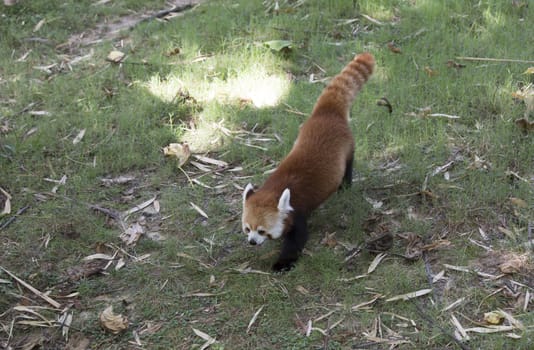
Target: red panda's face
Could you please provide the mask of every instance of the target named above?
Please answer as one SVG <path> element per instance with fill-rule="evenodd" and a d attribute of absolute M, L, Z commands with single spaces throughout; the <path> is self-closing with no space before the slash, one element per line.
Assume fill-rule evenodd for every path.
<path fill-rule="evenodd" d="M 242 228 L 247 237 L 248 242 L 253 245 L 259 245 L 268 239 L 276 239 L 281 237 L 285 230 L 285 222 L 290 210 L 287 206 L 283 207 L 280 211 L 280 205 L 277 206 L 276 201 L 268 198 L 262 198 L 263 192 L 254 193 L 252 185 L 249 184 L 245 189 L 243 196 Z M 289 206 L 289 190 L 286 190 L 279 201 L 286 201 Z"/>

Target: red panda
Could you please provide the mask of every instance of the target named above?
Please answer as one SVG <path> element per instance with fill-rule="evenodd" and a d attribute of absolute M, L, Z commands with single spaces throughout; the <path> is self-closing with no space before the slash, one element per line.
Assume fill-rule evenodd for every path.
<path fill-rule="evenodd" d="M 242 229 L 251 245 L 258 245 L 269 239 L 283 238 L 280 256 L 272 268 L 276 271 L 290 270 L 297 260 L 308 238 L 306 220 L 310 213 L 320 205 L 343 184 L 350 185 L 352 181 L 352 171 L 354 152 L 354 141 L 349 124 L 349 111 L 356 95 L 373 72 L 375 63 L 374 57 L 369 53 L 363 53 L 358 55 L 332 80 L 319 97 L 310 116 L 302 126 L 291 151 L 259 189 L 255 189 L 251 183 L 247 185 L 243 193 Z"/>

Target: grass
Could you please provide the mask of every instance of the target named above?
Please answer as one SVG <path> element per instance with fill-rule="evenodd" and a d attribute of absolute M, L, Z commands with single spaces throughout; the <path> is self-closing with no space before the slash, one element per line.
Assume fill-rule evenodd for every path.
<path fill-rule="evenodd" d="M 37 327 L 19 322 L 43 320 L 14 306 L 32 307 L 47 304 L 5 275 L 0 273 L 0 345 L 18 347 L 36 342 L 45 348 L 73 347 L 87 341 L 92 349 L 118 349 L 133 346 L 136 332 L 144 349 L 200 348 L 206 341 L 192 331 L 197 329 L 217 339 L 212 349 L 308 349 L 387 348 L 400 341 L 398 348 L 478 348 L 527 349 L 533 333 L 533 300 L 525 304 L 525 297 L 533 296 L 532 258 L 517 271 L 494 280 L 445 268 L 445 264 L 464 266 L 498 276 L 503 262 L 530 252 L 525 242 L 532 239 L 534 196 L 534 143 L 531 134 L 524 134 L 514 123 L 525 112 L 525 105 L 512 100 L 512 93 L 532 81 L 525 64 L 460 61 L 455 57 L 464 56 L 532 60 L 533 13 L 525 2 L 403 1 L 280 1 L 280 13 L 273 13 L 273 1 L 207 1 L 181 17 L 165 21 L 147 20 L 111 39 L 93 42 L 106 34 L 100 24 L 163 9 L 163 1 L 117 1 L 96 5 L 88 1 L 49 2 L 37 0 L 2 8 L 0 54 L 0 187 L 11 195 L 12 212 L 1 219 L 4 224 L 21 208 L 29 207 L 1 231 L 1 266 L 42 291 L 47 291 L 74 315 L 68 341 L 57 327 Z M 277 242 L 254 248 L 247 245 L 240 231 L 241 188 L 249 182 L 260 183 L 290 149 L 302 123 L 323 88 L 322 79 L 335 75 L 358 52 L 371 51 L 377 59 L 377 72 L 355 101 L 351 122 L 356 140 L 355 182 L 350 190 L 338 193 L 310 217 L 311 238 L 295 269 L 282 275 L 267 274 L 278 250 Z M 131 247 L 122 243 L 116 222 L 89 205 L 125 211 L 157 195 L 160 212 L 132 214 L 126 224 L 141 223 L 147 232 L 157 232 L 166 239 L 158 242 L 144 236 Z M 482 325 L 484 313 L 503 308 L 526 327 L 496 334 L 469 333 L 470 340 L 454 341 L 453 314 L 466 329 Z M 227 162 L 229 166 L 202 171 L 189 162 L 182 169 L 160 152 L 168 143 L 186 141 L 195 153 Z M 384 232 L 395 236 L 392 247 L 374 272 L 362 278 L 375 256 L 366 250 L 345 261 L 362 243 Z M 129 329 L 115 336 L 99 326 L 99 314 L 109 305 L 129 319 Z M 410 242 L 400 237 L 412 232 L 426 244 L 446 243 L 411 262 L 403 257 Z M 93 263 L 82 260 L 93 253 L 117 254 L 105 274 L 89 274 Z M 388 297 L 432 287 L 432 293 L 407 301 L 385 302 Z M 278 52 L 263 44 L 271 40 L 290 40 L 292 49 Z M 121 65 L 105 61 L 108 53 L 116 48 L 128 56 Z M 101 179 L 131 176 L 131 181 L 106 186 Z M 54 322 L 62 311 L 33 309 Z M 392 114 L 375 102 L 384 96 L 391 102 Z M 444 269 L 446 277 L 432 284 L 428 280 Z M 210 218 L 203 218 L 189 203 L 199 206 Z M 120 257 L 127 263 L 121 270 L 113 269 Z M 431 117 L 431 113 L 454 115 L 461 118 Z M 67 180 L 52 193 L 53 186 L 65 175 Z M 386 45 L 392 42 L 402 53 L 393 53 Z M 432 176 L 434 169 L 451 162 L 446 169 Z M 448 60 L 466 66 L 462 68 L 447 67 Z M 248 323 L 261 307 L 257 318 L 247 333 Z M 72 143 L 81 130 L 86 130 L 80 142 Z M 463 297 L 458 307 L 442 310 Z M 306 337 L 310 319 L 314 328 Z"/>

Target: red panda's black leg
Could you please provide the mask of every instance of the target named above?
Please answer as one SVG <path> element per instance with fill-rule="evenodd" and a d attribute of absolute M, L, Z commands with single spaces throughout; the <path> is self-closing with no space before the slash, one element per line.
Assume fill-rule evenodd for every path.
<path fill-rule="evenodd" d="M 289 231 L 285 235 L 280 255 L 277 261 L 272 268 L 275 271 L 286 271 L 291 269 L 294 265 L 303 249 L 308 237 L 307 225 L 305 216 L 295 213 L 294 212 L 293 225 Z"/>
<path fill-rule="evenodd" d="M 354 155 L 352 154 L 350 158 L 346 163 L 345 173 L 344 174 L 342 187 L 343 187 L 347 188 L 351 186 L 352 182 L 353 165 L 354 159 Z"/>

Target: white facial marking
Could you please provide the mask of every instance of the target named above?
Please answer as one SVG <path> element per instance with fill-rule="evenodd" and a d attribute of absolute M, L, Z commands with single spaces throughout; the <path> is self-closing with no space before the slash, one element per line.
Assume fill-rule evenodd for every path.
<path fill-rule="evenodd" d="M 267 238 L 266 236 L 263 236 L 259 234 L 257 230 L 253 230 L 255 231 L 250 231 L 247 238 L 249 242 L 250 242 L 254 241 L 257 245 L 261 245 Z"/>

